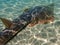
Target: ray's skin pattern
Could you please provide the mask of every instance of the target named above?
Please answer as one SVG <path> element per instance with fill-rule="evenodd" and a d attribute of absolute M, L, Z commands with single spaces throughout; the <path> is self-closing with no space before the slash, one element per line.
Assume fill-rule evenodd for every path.
<path fill-rule="evenodd" d="M 13 36 L 14 38 L 14 35 L 23 29 L 28 25 L 31 27 L 37 24 L 42 24 L 40 23 L 45 24 L 51 22 L 54 20 L 53 11 L 51 10 L 47 10 L 50 8 L 46 6 L 38 6 L 34 7 L 24 10 L 23 14 L 22 14 L 17 18 L 10 22 L 13 23 L 9 26 L 11 27 L 7 27 L 3 30 L 2 31 L 1 33 L 0 31 L 0 45 L 5 45 Z M 2 19 L 3 19 L 3 18 L 2 17 Z"/>

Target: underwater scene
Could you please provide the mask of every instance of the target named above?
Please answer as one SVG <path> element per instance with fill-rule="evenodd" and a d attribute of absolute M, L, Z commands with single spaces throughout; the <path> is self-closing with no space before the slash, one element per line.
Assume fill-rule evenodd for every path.
<path fill-rule="evenodd" d="M 53 3 L 54 5 L 54 21 L 52 23 L 44 24 L 38 24 L 32 27 L 28 27 L 28 26 L 17 34 L 13 39 L 6 43 L 8 44 L 5 45 L 60 45 L 60 0 L 0 0 L 0 16 L 1 18 L 5 18 L 12 21 L 14 19 L 21 15 L 25 9 L 27 9 L 31 7 L 39 6 L 43 5 L 46 6 L 44 5 L 49 5 Z M 5 25 L 3 24 L 1 20 L 0 21 L 0 30 L 1 32 L 4 28 L 5 30 Z"/>

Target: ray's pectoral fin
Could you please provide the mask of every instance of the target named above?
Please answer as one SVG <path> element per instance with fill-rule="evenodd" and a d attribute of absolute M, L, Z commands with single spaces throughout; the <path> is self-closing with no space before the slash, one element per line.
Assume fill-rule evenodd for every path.
<path fill-rule="evenodd" d="M 13 24 L 12 21 L 8 20 L 4 18 L 0 18 L 3 23 L 6 27 L 7 28 L 11 28 L 9 27 Z"/>
<path fill-rule="evenodd" d="M 33 18 L 32 21 L 28 26 L 28 27 L 32 27 L 36 25 L 37 23 L 38 25 L 38 19 L 37 18 Z"/>

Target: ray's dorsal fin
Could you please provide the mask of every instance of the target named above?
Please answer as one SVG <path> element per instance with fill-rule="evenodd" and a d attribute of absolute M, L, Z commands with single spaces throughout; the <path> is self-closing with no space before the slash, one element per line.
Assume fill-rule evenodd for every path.
<path fill-rule="evenodd" d="M 6 27 L 7 28 L 11 28 L 9 27 L 13 24 L 12 21 L 8 20 L 4 18 L 0 18 L 3 23 Z"/>

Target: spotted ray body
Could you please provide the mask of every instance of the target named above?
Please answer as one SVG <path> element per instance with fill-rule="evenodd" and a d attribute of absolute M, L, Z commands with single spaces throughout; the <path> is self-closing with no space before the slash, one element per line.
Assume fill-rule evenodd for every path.
<path fill-rule="evenodd" d="M 36 6 L 32 8 L 30 8 L 28 9 L 23 12 L 23 14 L 22 14 L 17 18 L 12 21 L 6 20 L 8 19 L 0 18 L 2 21 L 6 26 L 6 28 L 0 32 L 0 45 L 4 45 L 12 38 L 19 32 L 23 30 L 21 29 L 24 29 L 27 25 L 32 26 L 36 25 L 34 24 L 43 23 L 47 23 L 54 20 L 53 11 L 48 9 L 50 8 L 46 6 Z"/>

